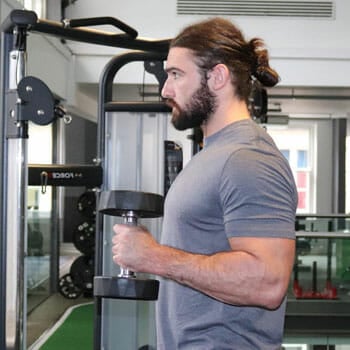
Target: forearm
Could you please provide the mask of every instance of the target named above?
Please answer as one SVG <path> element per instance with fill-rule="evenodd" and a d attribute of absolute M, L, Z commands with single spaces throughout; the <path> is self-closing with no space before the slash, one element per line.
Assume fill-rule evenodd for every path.
<path fill-rule="evenodd" d="M 157 261 L 153 261 L 152 268 L 152 273 L 171 279 L 200 291 L 214 298 L 226 303 L 238 305 L 255 305 L 270 308 L 278 307 L 271 301 L 271 291 L 279 287 L 277 281 L 273 274 L 267 275 L 267 268 L 265 262 L 253 255 L 246 252 L 223 252 L 208 256 L 189 253 L 166 246 L 160 246 L 158 253 L 153 255 Z"/>
<path fill-rule="evenodd" d="M 159 244 L 150 234 L 141 227 L 136 226 L 131 228 L 126 225 L 115 225 L 115 231 L 119 232 L 113 237 L 113 259 L 116 264 L 133 271 L 153 274 L 171 279 L 200 291 L 223 302 L 236 305 L 254 305 L 273 309 L 279 306 L 285 295 L 289 282 L 290 276 L 294 261 L 295 241 L 290 239 L 275 238 L 237 237 L 229 239 L 232 250 L 209 255 L 193 254 L 182 250 Z"/>

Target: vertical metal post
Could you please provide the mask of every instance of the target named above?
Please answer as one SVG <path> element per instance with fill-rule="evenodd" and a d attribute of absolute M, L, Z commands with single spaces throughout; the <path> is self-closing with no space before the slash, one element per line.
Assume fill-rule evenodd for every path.
<path fill-rule="evenodd" d="M 5 74 L 4 78 L 7 82 L 4 93 L 5 94 L 3 116 L 6 132 L 5 139 L 6 149 L 4 170 L 2 176 L 6 177 L 6 184 L 3 196 L 4 206 L 4 216 L 6 221 L 3 232 L 6 236 L 6 324 L 5 332 L 6 349 L 21 350 L 26 348 L 26 277 L 24 260 L 26 249 L 27 225 L 27 142 L 28 121 L 21 121 L 19 105 L 16 90 L 18 82 L 25 76 L 26 60 L 26 28 L 16 26 L 12 34 L 7 33 L 8 38 L 13 44 L 12 50 L 7 52 L 8 57 L 6 59 L 7 64 L 4 68 Z"/>
<path fill-rule="evenodd" d="M 6 340 L 6 236 L 5 232 L 6 222 L 5 197 L 6 179 L 5 175 L 6 167 L 6 146 L 5 142 L 6 134 L 6 130 L 5 117 L 3 117 L 0 123 L 1 138 L 0 143 L 0 211 L 0 273 L 2 277 L 2 281 L 0 284 L 0 349 L 5 349 L 6 343 L 5 338 Z M 1 55 L 2 53 L 1 62 L 1 112 L 2 116 L 5 116 L 5 92 L 7 88 L 7 81 L 5 78 L 8 58 L 9 46 L 12 47 L 9 35 L 2 33 L 1 36 Z"/>
<path fill-rule="evenodd" d="M 336 119 L 332 121 L 333 135 L 333 153 L 334 157 L 333 162 L 333 203 L 332 207 L 333 213 L 345 213 L 345 198 L 346 194 L 345 167 L 346 140 L 347 120 L 345 119 Z"/>

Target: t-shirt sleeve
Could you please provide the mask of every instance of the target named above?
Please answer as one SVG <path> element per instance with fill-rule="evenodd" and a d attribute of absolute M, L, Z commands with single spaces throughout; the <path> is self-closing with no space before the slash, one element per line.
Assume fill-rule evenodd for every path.
<path fill-rule="evenodd" d="M 256 237 L 282 237 L 295 239 L 295 215 L 297 203 L 297 193 L 293 177 L 288 164 L 283 157 L 273 153 L 263 152 L 258 149 L 240 149 L 232 154 L 228 159 L 221 174 L 220 189 L 221 203 L 224 216 L 224 224 L 227 237 L 241 236 Z"/>

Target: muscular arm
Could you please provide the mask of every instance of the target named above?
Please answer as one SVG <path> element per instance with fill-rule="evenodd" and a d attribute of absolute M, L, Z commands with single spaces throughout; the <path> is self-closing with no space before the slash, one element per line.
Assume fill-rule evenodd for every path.
<path fill-rule="evenodd" d="M 214 298 L 229 304 L 257 306 L 273 309 L 279 306 L 285 295 L 290 279 L 294 258 L 295 242 L 293 238 L 295 208 L 297 203 L 296 192 L 289 169 L 284 159 L 268 152 L 259 152 L 255 149 L 240 149 L 229 157 L 220 173 L 218 188 L 212 186 L 208 193 L 209 207 L 196 202 L 202 197 L 193 198 L 185 192 L 189 185 L 183 181 L 177 184 L 177 190 L 187 199 L 182 201 L 180 196 L 175 196 L 180 203 L 172 203 L 167 215 L 173 215 L 172 209 L 178 210 L 177 215 L 182 218 L 185 212 L 187 221 L 199 220 L 215 207 L 213 203 L 219 203 L 222 213 L 217 211 L 216 216 L 221 215 L 225 233 L 235 237 L 230 239 L 231 251 L 225 251 L 211 255 L 194 254 L 159 244 L 146 232 L 139 228 L 134 228 L 136 234 L 121 242 L 124 229 L 118 225 L 115 230 L 122 236 L 115 235 L 114 261 L 132 270 L 154 274 L 171 279 L 200 291 Z M 197 232 L 175 232 L 182 240 L 188 234 L 201 235 Z M 196 194 L 200 189 L 192 178 L 191 186 Z M 171 235 L 171 227 L 167 226 L 167 236 Z M 271 233 L 274 237 L 268 238 Z"/>
<path fill-rule="evenodd" d="M 189 286 L 225 303 L 240 305 L 253 305 L 273 309 L 279 306 L 285 295 L 287 289 L 294 260 L 295 241 L 290 239 L 276 238 L 257 238 L 253 237 L 237 238 L 231 238 L 230 243 L 232 248 L 232 252 L 223 252 L 212 255 L 201 255 L 188 253 L 180 250 L 158 244 L 148 233 L 139 229 L 129 235 L 123 236 L 122 224 L 115 229 L 118 233 L 113 240 L 117 248 L 113 248 L 114 261 L 135 271 L 150 273 L 174 280 L 185 285 Z M 118 250 L 125 245 L 129 245 L 127 249 Z M 133 254 L 125 254 L 131 249 Z M 140 245 L 140 239 L 144 244 Z M 142 250 L 137 248 L 143 246 Z"/>
<path fill-rule="evenodd" d="M 231 238 L 232 252 L 224 252 L 209 256 L 188 254 L 168 248 L 163 249 L 164 259 L 162 264 L 158 265 L 159 271 L 155 271 L 156 273 L 185 284 L 226 303 L 240 305 L 257 305 L 273 309 L 279 306 L 286 292 L 294 259 L 294 241 L 285 239 L 273 238 L 269 239 L 249 238 Z M 172 259 L 166 258 L 169 253 Z"/>

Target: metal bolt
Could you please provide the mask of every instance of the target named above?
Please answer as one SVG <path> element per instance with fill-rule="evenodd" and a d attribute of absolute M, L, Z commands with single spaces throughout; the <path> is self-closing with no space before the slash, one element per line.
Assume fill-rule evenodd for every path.
<path fill-rule="evenodd" d="M 41 116 L 44 115 L 45 115 L 45 111 L 41 109 L 37 110 L 37 115 Z"/>
<path fill-rule="evenodd" d="M 31 86 L 27 85 L 26 88 L 27 93 L 28 92 L 32 92 L 33 90 Z"/>
<path fill-rule="evenodd" d="M 70 115 L 65 115 L 63 118 L 64 123 L 67 125 L 71 123 L 72 121 L 72 116 Z"/>

